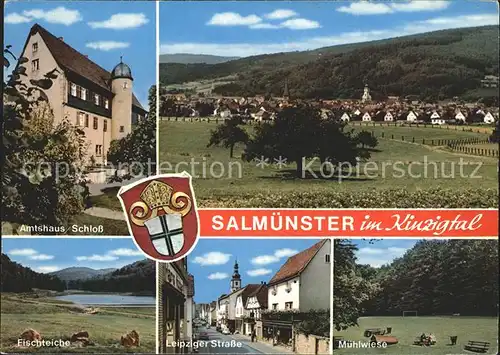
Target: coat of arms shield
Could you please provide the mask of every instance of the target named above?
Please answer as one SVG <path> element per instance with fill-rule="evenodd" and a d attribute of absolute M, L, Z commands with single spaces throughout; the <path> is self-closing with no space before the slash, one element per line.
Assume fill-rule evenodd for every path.
<path fill-rule="evenodd" d="M 199 221 L 194 194 L 192 188 L 191 177 L 188 173 L 184 172 L 180 174 L 172 174 L 158 175 L 146 178 L 119 189 L 118 195 L 125 213 L 129 229 L 137 245 L 149 258 L 163 262 L 173 262 L 185 257 L 194 247 L 197 241 L 199 232 Z"/>

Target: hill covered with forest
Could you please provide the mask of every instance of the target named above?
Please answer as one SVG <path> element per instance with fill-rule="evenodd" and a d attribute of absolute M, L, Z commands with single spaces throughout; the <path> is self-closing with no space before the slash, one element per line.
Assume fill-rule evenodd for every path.
<path fill-rule="evenodd" d="M 86 279 L 100 276 L 111 273 L 118 270 L 114 268 L 98 269 L 94 269 L 86 267 L 70 267 L 68 268 L 62 269 L 49 274 L 56 276 L 65 281 Z"/>
<path fill-rule="evenodd" d="M 65 289 L 65 282 L 53 275 L 35 272 L 31 269 L 13 261 L 6 255 L 2 253 L 1 256 L 1 292 L 29 292 L 36 288 L 39 289 L 61 291 Z"/>
<path fill-rule="evenodd" d="M 68 289 L 75 289 L 98 292 L 141 292 L 154 294 L 156 285 L 156 271 L 155 264 L 152 260 L 146 259 L 125 266 L 113 272 L 81 280 L 73 280 L 68 282 Z"/>
<path fill-rule="evenodd" d="M 417 95 L 424 99 L 442 99 L 457 96 L 465 96 L 470 92 L 480 87 L 480 81 L 486 75 L 498 75 L 498 26 L 479 27 L 445 30 L 377 41 L 328 47 L 310 51 L 273 54 L 249 57 L 218 64 L 184 64 L 178 63 L 160 64 L 160 82 L 164 85 L 169 85 L 236 75 L 238 80 L 215 88 L 215 93 L 227 96 L 282 95 L 286 78 L 291 97 L 304 98 L 361 98 L 364 83 L 368 84 L 375 99 L 393 95 L 398 96 Z"/>

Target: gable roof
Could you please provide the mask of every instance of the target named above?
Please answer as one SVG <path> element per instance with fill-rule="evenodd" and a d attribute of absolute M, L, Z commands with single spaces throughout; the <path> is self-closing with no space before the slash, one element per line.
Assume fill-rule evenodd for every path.
<path fill-rule="evenodd" d="M 248 296 L 248 298 L 252 297 L 256 297 L 259 304 L 261 308 L 266 309 L 268 305 L 268 299 L 267 284 L 264 283 L 264 284 L 257 285 L 259 286 Z"/>
<path fill-rule="evenodd" d="M 111 73 L 94 62 L 70 46 L 61 39 L 57 37 L 38 24 L 36 24 L 31 27 L 29 37 L 38 32 L 57 63 L 63 70 L 72 72 L 89 80 L 95 84 L 111 92 L 110 82 L 111 84 Z M 137 107 L 144 109 L 134 94 L 132 94 L 132 104 Z"/>
<path fill-rule="evenodd" d="M 293 256 L 289 257 L 285 263 L 278 271 L 269 282 L 269 285 L 276 284 L 294 277 L 299 275 L 306 268 L 309 263 L 317 253 L 323 246 L 328 240 L 322 240 L 309 248 Z"/>

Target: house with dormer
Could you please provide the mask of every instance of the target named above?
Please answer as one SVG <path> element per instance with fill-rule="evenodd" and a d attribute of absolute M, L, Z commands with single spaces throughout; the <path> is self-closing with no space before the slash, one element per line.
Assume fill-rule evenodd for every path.
<path fill-rule="evenodd" d="M 251 334 L 255 327 L 257 323 L 261 321 L 262 310 L 263 311 L 267 310 L 268 306 L 268 287 L 266 282 L 262 282 L 257 289 L 250 293 L 245 304 L 245 308 L 248 312 L 248 317 L 245 323 L 245 327 L 244 334 L 246 335 Z M 256 331 L 260 334 L 262 334 L 262 329 Z"/>
<path fill-rule="evenodd" d="M 416 121 L 418 116 L 417 115 L 413 110 L 411 111 L 407 114 L 406 119 L 409 122 L 414 122 Z"/>
<path fill-rule="evenodd" d="M 372 121 L 372 118 L 369 112 L 365 112 L 362 117 L 362 121 L 367 122 Z"/>
<path fill-rule="evenodd" d="M 340 119 L 342 119 L 340 120 L 344 122 L 348 122 L 350 121 L 350 117 L 348 113 L 346 112 L 344 112 Z"/>
<path fill-rule="evenodd" d="M 326 285 L 330 285 L 331 265 L 331 240 L 323 240 L 289 258 L 268 283 L 268 309 L 276 311 L 294 310 L 307 311 L 315 309 L 326 309 L 330 308 L 330 298 L 331 288 Z"/>
<path fill-rule="evenodd" d="M 388 122 L 389 121 L 394 121 L 394 117 L 391 112 L 388 111 L 385 115 L 384 117 L 384 121 Z"/>
<path fill-rule="evenodd" d="M 111 141 L 123 138 L 133 130 L 131 126 L 147 116 L 147 112 L 142 106 L 133 92 L 133 78 L 131 68 L 121 60 L 111 71 L 105 69 L 85 55 L 75 49 L 61 37 L 57 37 L 38 24 L 34 24 L 31 28 L 20 57 L 27 61 L 17 63 L 17 67 L 24 67 L 26 76 L 21 76 L 22 84 L 29 85 L 30 80 L 38 80 L 44 78 L 49 72 L 58 77 L 53 80 L 51 88 L 43 91 L 46 95 L 54 116 L 54 123 L 57 124 L 65 120 L 78 127 L 84 132 L 87 145 L 87 157 L 99 164 L 107 164 L 107 154 Z"/>
<path fill-rule="evenodd" d="M 484 123 L 490 124 L 495 122 L 495 118 L 494 117 L 491 113 L 492 112 L 487 112 L 483 119 Z"/>
<path fill-rule="evenodd" d="M 246 305 L 248 298 L 260 285 L 258 284 L 247 284 L 242 290 L 236 298 L 235 311 L 235 331 L 241 334 L 245 334 L 245 323 L 250 315 L 250 311 L 246 309 Z"/>

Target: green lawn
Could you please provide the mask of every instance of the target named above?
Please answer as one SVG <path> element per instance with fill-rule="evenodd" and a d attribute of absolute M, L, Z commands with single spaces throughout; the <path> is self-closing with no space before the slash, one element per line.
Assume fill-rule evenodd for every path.
<path fill-rule="evenodd" d="M 122 207 L 119 200 L 117 196 L 120 187 L 109 187 L 111 188 L 106 188 L 102 190 L 103 194 L 96 196 L 91 196 L 90 199 L 91 205 L 97 207 L 101 207 L 110 209 L 115 210 L 122 211 Z"/>
<path fill-rule="evenodd" d="M 487 354 L 497 354 L 498 319 L 493 317 L 369 317 L 361 317 L 359 321 L 359 327 L 353 327 L 341 332 L 334 332 L 334 336 L 343 336 L 344 340 L 359 341 L 369 341 L 363 335 L 365 328 L 381 328 L 392 327 L 392 335 L 398 339 L 398 344 L 390 345 L 385 349 L 356 349 L 350 348 L 334 350 L 334 354 L 350 354 L 361 355 L 369 352 L 375 354 L 447 354 L 474 354 L 463 349 L 469 340 L 489 342 L 491 347 Z M 429 347 L 413 345 L 413 341 L 423 333 L 436 335 L 437 344 Z M 450 346 L 450 336 L 458 336 L 456 346 Z"/>
<path fill-rule="evenodd" d="M 45 299 L 35 299 L 39 303 L 24 302 L 14 295 L 2 295 L 1 312 L 2 321 L 1 326 L 0 351 L 9 352 L 29 352 L 62 353 L 72 352 L 83 353 L 122 353 L 127 352 L 150 353 L 155 351 L 155 308 L 100 308 L 97 314 L 84 314 L 76 307 L 64 303 L 63 306 L 50 303 L 45 303 Z M 40 348 L 20 349 L 15 346 L 21 333 L 28 328 L 34 329 L 40 333 L 43 339 L 61 339 L 66 340 L 70 338 L 73 333 L 80 331 L 88 331 L 91 345 L 81 348 L 76 347 L 64 348 Z M 140 337 L 141 347 L 127 349 L 120 345 L 120 336 L 135 329 Z"/>
<path fill-rule="evenodd" d="M 336 190 L 360 190 L 367 191 L 402 188 L 410 191 L 423 190 L 435 187 L 454 189 L 478 188 L 497 188 L 497 159 L 462 155 L 444 151 L 436 147 L 432 147 L 389 139 L 380 138 L 377 151 L 373 152 L 370 164 L 364 164 L 356 171 L 351 171 L 350 179 L 341 179 L 337 177 L 323 178 L 318 174 L 319 164 L 313 164 L 312 169 L 320 178 L 299 179 L 295 177 L 295 164 L 289 164 L 282 169 L 271 165 L 264 168 L 257 167 L 255 162 L 242 162 L 240 158 L 244 146 L 237 146 L 234 153 L 234 158 L 230 159 L 228 149 L 216 147 L 207 148 L 211 129 L 216 127 L 216 123 L 161 121 L 159 128 L 159 155 L 162 173 L 180 172 L 186 169 L 194 178 L 194 189 L 201 204 L 222 196 L 236 196 L 277 192 L 286 193 L 315 192 L 319 194 Z M 397 135 L 414 136 L 441 139 L 451 139 L 484 136 L 483 134 L 442 129 L 407 127 L 374 127 L 378 130 L 387 129 Z M 482 165 L 474 175 L 481 178 L 470 178 L 478 163 Z M 451 170 L 455 169 L 455 178 L 450 178 Z M 246 129 L 252 133 L 253 127 L 247 124 Z M 462 162 L 462 174 L 458 164 Z M 211 169 L 215 172 L 215 177 L 210 173 Z"/>

